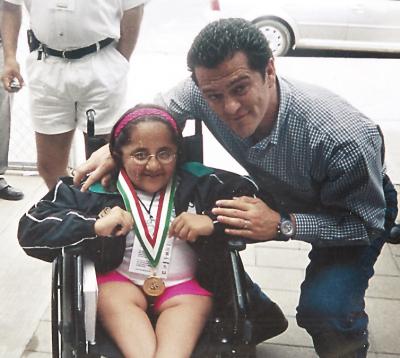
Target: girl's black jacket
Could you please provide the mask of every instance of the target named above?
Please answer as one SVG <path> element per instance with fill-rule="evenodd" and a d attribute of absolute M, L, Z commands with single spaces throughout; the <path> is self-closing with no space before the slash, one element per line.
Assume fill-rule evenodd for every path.
<path fill-rule="evenodd" d="M 20 219 L 18 231 L 18 239 L 21 246 L 27 254 L 36 258 L 51 262 L 61 253 L 62 248 L 78 245 L 84 246 L 83 252 L 94 261 L 97 272 L 106 272 L 115 269 L 122 261 L 125 248 L 125 237 L 99 237 L 95 234 L 94 225 L 99 213 L 106 207 L 118 206 L 125 209 L 121 195 L 117 192 L 108 192 L 99 184 L 93 185 L 88 192 L 82 192 L 72 185 L 72 179 L 66 176 L 58 182 L 55 188 L 47 194 Z M 222 170 L 210 168 L 194 161 L 183 165 L 178 171 L 178 183 L 174 200 L 176 216 L 187 210 L 190 205 L 195 207 L 197 213 L 209 214 L 218 199 L 226 199 L 241 195 L 254 196 L 259 191 L 257 186 L 250 178 Z M 214 235 L 200 238 L 192 245 L 198 256 L 197 272 L 196 276 L 202 286 L 212 292 L 217 301 L 227 307 L 233 293 L 229 281 L 230 270 L 227 246 L 227 238 L 224 234 L 222 224 L 215 224 Z M 256 284 L 255 285 L 246 274 L 246 288 L 253 315 L 259 320 L 264 312 L 266 321 L 262 322 L 263 330 L 257 333 L 255 338 L 257 342 L 268 338 L 286 329 L 286 321 L 279 308 L 265 296 Z"/>
<path fill-rule="evenodd" d="M 51 261 L 59 254 L 62 248 L 75 245 L 84 245 L 93 257 L 98 272 L 106 272 L 116 268 L 122 262 L 125 246 L 125 237 L 97 237 L 94 230 L 94 225 L 100 212 L 106 207 L 118 206 L 125 209 L 121 195 L 117 191 L 108 192 L 99 184 L 93 185 L 88 192 L 82 192 L 77 188 L 73 186 L 71 178 L 65 177 L 60 180 L 55 187 L 36 204 L 20 219 L 18 231 L 18 241 L 27 254 L 42 260 Z M 210 210 L 214 207 L 216 200 L 241 195 L 254 196 L 258 190 L 256 185 L 250 178 L 232 173 L 223 170 L 213 169 L 196 162 L 191 162 L 183 165 L 178 172 L 178 184 L 175 194 L 174 202 L 176 215 L 186 211 L 190 205 L 195 207 L 197 213 L 204 213 L 211 215 Z M 216 224 L 214 236 L 198 241 L 224 241 L 222 224 Z M 196 251 L 199 245 L 193 245 Z"/>

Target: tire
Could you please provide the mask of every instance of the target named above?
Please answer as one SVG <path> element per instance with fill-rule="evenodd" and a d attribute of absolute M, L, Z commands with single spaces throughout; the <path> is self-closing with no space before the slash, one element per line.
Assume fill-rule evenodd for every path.
<path fill-rule="evenodd" d="M 61 358 L 60 345 L 60 340 L 61 340 L 59 327 L 60 325 L 60 314 L 59 310 L 60 302 L 60 280 L 59 282 L 60 257 L 58 257 L 53 261 L 52 276 L 52 284 L 51 307 L 51 327 L 52 335 L 52 358 Z"/>
<path fill-rule="evenodd" d="M 263 33 L 267 40 L 274 56 L 284 56 L 288 53 L 292 46 L 293 39 L 291 33 L 289 29 L 285 24 L 278 20 L 272 19 L 262 19 L 258 20 L 254 23 L 259 30 Z"/>

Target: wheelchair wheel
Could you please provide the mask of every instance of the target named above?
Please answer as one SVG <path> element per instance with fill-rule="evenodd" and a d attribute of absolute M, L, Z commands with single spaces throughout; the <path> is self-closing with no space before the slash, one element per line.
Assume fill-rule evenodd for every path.
<path fill-rule="evenodd" d="M 51 304 L 51 322 L 52 344 L 52 357 L 57 358 L 61 357 L 60 352 L 60 342 L 59 319 L 60 314 L 59 309 L 59 292 L 60 288 L 59 275 L 59 256 L 53 261 L 52 272 L 52 281 Z"/>
<path fill-rule="evenodd" d="M 72 315 L 72 303 L 70 299 L 71 293 L 68 280 L 65 280 L 65 275 L 62 274 L 65 272 L 65 261 L 62 256 L 58 256 L 53 262 L 52 283 L 51 315 L 52 321 L 52 358 L 68 358 L 77 357 L 71 338 L 71 322 L 73 322 Z"/>
<path fill-rule="evenodd" d="M 88 357 L 85 339 L 82 314 L 81 286 L 80 281 L 76 280 L 76 276 L 79 275 L 78 271 L 82 266 L 78 256 L 73 255 L 58 256 L 53 263 L 53 274 L 51 307 L 52 327 L 52 358 L 59 358 Z"/>

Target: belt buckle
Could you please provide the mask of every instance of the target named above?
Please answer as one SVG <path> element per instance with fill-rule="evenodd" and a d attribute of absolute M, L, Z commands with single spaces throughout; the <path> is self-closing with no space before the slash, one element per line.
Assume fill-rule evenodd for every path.
<path fill-rule="evenodd" d="M 95 43 L 96 47 L 96 52 L 98 52 L 101 48 L 100 42 L 97 42 Z"/>
<path fill-rule="evenodd" d="M 66 54 L 65 56 L 66 50 L 63 50 L 62 53 L 62 58 L 67 59 Z"/>

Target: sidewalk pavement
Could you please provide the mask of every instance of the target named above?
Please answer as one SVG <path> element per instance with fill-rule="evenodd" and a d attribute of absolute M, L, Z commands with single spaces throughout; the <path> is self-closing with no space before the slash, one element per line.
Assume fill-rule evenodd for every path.
<path fill-rule="evenodd" d="M 51 265 L 26 256 L 17 244 L 16 233 L 19 217 L 46 192 L 45 186 L 37 176 L 23 176 L 7 175 L 6 179 L 13 185 L 24 189 L 26 195 L 24 200 L 17 202 L 0 201 L 0 212 L 1 216 L 0 229 L 3 244 L 2 248 L 3 254 L 0 264 L 0 275 L 1 279 L 0 298 L 1 307 L 0 316 L 0 357 L 9 358 L 27 357 L 32 358 L 51 358 L 50 306 L 50 297 Z M 293 241 L 288 243 L 273 242 L 249 245 L 242 256 L 247 271 L 282 308 L 289 320 L 289 327 L 286 332 L 258 346 L 258 357 L 285 358 L 302 357 L 300 358 L 316 357 L 311 340 L 304 330 L 296 326 L 295 309 L 298 301 L 300 284 L 303 278 L 308 259 L 309 245 L 299 242 Z M 375 267 L 376 271 L 366 295 L 367 311 L 370 317 L 370 348 L 368 358 L 389 358 L 400 357 L 400 347 L 398 343 L 400 328 L 400 245 L 386 245 Z"/>

